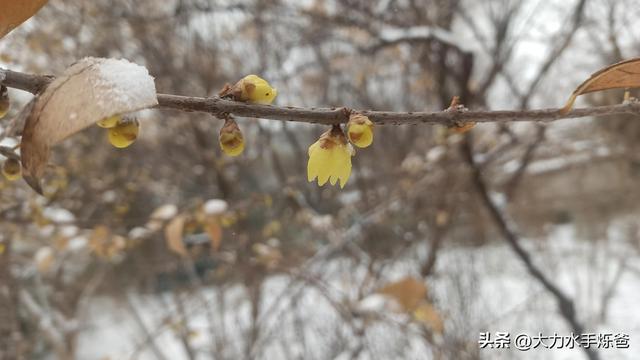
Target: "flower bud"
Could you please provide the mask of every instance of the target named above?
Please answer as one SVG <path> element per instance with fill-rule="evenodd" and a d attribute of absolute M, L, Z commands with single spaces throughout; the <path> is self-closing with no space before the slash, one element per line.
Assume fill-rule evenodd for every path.
<path fill-rule="evenodd" d="M 373 124 L 368 117 L 361 114 L 354 113 L 350 115 L 349 121 L 347 125 L 347 133 L 350 141 L 355 145 L 361 148 L 364 148 L 370 146 L 373 140 Z"/>
<path fill-rule="evenodd" d="M 220 146 L 224 153 L 230 156 L 236 156 L 240 155 L 243 151 L 245 145 L 243 136 L 236 122 L 232 118 L 227 118 L 223 127 L 221 128 L 219 136 L 219 142 Z"/>

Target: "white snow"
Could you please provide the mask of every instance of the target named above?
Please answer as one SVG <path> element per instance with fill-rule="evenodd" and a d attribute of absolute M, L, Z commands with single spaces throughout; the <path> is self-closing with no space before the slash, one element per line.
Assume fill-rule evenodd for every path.
<path fill-rule="evenodd" d="M 209 199 L 211 200 L 206 201 L 203 207 L 205 214 L 210 215 L 219 215 L 223 213 L 228 209 L 228 205 L 226 201 L 219 199 Z"/>
<path fill-rule="evenodd" d="M 387 299 L 374 293 L 376 285 L 362 287 L 368 281 L 366 264 L 356 265 L 347 259 L 337 259 L 324 263 L 309 262 L 301 271 L 319 279 L 319 286 L 303 286 L 295 277 L 280 275 L 269 277 L 262 286 L 263 296 L 258 321 L 260 328 L 258 359 L 283 358 L 283 344 L 305 358 L 301 337 L 305 337 L 307 357 L 325 358 L 327 349 L 343 341 L 348 343 L 345 358 L 357 343 L 353 333 L 343 324 L 337 309 L 353 303 L 353 311 L 368 319 L 367 343 L 375 353 L 376 358 L 391 358 L 397 349 L 402 349 L 403 358 L 412 359 L 430 358 L 417 326 L 406 317 L 389 311 Z M 439 256 L 435 274 L 428 282 L 429 293 L 445 322 L 445 332 L 440 341 L 462 341 L 476 346 L 480 331 L 536 334 L 552 334 L 569 335 L 570 329 L 558 313 L 555 301 L 528 273 L 506 244 L 499 242 L 479 247 L 445 247 Z M 599 285 L 611 283 L 621 256 L 625 256 L 627 264 L 640 269 L 640 256 L 615 234 L 621 229 L 612 226 L 608 239 L 594 242 L 579 238 L 574 228 L 567 226 L 553 228 L 548 239 L 527 239 L 522 243 L 533 255 L 535 263 L 575 301 L 578 314 L 590 333 L 629 333 L 631 349 L 600 349 L 602 358 L 625 360 L 635 359 L 635 351 L 640 345 L 640 312 L 634 310 L 640 298 L 640 276 L 630 270 L 624 273 L 612 294 L 606 319 L 598 318 L 604 289 Z M 189 320 L 189 329 L 194 332 L 190 342 L 202 355 L 197 358 L 210 358 L 209 350 L 214 344 L 211 337 L 224 329 L 228 340 L 224 352 L 228 358 L 242 358 L 251 318 L 246 290 L 242 286 L 234 285 L 229 288 L 211 287 L 184 298 Z M 80 336 L 78 355 L 82 359 L 130 358 L 134 349 L 145 340 L 126 307 L 112 299 L 100 298 L 91 304 L 90 315 Z M 156 344 L 169 359 L 186 359 L 178 337 L 166 317 L 175 311 L 172 294 L 154 295 L 135 295 L 131 296 L 137 310 L 156 339 Z M 485 349 L 479 351 L 483 358 L 500 359 L 547 359 L 551 360 L 583 358 L 582 350 L 554 350 L 540 349 L 523 352 L 512 348 L 507 350 Z M 388 266 L 384 274 L 385 281 L 416 274 L 415 263 L 408 260 Z M 136 359 L 155 359 L 153 353 L 148 346 L 143 346 Z M 425 251 L 414 251 L 409 256 L 425 256 Z M 375 357 L 365 351 L 360 358 L 366 359 Z M 359 289 L 363 289 L 365 297 L 359 298 Z M 303 325 L 299 330 L 295 325 L 297 320 Z"/>
<path fill-rule="evenodd" d="M 145 67 L 130 62 L 124 59 L 104 59 L 86 58 L 81 61 L 98 61 L 99 76 L 93 80 L 96 88 L 104 89 L 106 91 L 97 93 L 109 97 L 108 102 L 118 104 L 113 106 L 115 108 L 127 108 L 132 110 L 138 110 L 157 105 L 156 90 L 154 80 Z"/>

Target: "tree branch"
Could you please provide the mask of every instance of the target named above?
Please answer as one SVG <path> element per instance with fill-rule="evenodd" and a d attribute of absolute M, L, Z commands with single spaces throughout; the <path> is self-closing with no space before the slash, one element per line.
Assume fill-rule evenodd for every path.
<path fill-rule="evenodd" d="M 527 121 L 548 122 L 562 119 L 623 114 L 640 114 L 640 103 L 632 103 L 576 109 L 565 115 L 560 114 L 557 108 L 530 110 L 468 111 L 464 112 L 452 111 L 424 112 L 395 112 L 360 110 L 350 109 L 346 107 L 332 108 L 304 108 L 288 106 L 275 106 L 252 104 L 228 100 L 215 97 L 208 98 L 163 94 L 158 94 L 158 108 L 171 109 L 187 112 L 201 112 L 217 115 L 228 113 L 239 116 L 329 125 L 348 122 L 350 112 L 358 112 L 367 116 L 377 125 L 406 125 L 429 124 L 454 125 L 469 122 L 504 122 Z M 55 77 L 47 75 L 40 75 L 28 74 L 0 69 L 0 78 L 5 86 L 30 92 L 36 94 L 42 91 Z"/>
<path fill-rule="evenodd" d="M 481 173 L 481 170 L 473 157 L 473 151 L 469 136 L 467 136 L 462 143 L 461 149 L 462 155 L 469 166 L 471 170 L 471 180 L 494 223 L 497 225 L 498 229 L 512 249 L 525 266 L 529 274 L 533 277 L 555 298 L 560 313 L 569 324 L 574 334 L 583 334 L 585 329 L 584 325 L 579 320 L 576 313 L 574 301 L 567 295 L 535 264 L 529 252 L 522 246 L 520 237 L 515 228 L 496 202 L 491 198 L 489 189 Z M 598 360 L 600 355 L 592 348 L 582 347 L 586 355 L 589 360 Z"/>

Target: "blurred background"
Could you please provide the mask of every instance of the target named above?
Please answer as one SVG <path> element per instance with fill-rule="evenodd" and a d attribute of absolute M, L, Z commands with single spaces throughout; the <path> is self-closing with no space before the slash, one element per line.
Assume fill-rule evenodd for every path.
<path fill-rule="evenodd" d="M 46 177 L 45 197 L 38 196 L 23 182 L 0 179 L 0 284 L 5 285 L 0 297 L 0 357 L 8 359 L 571 359 L 635 359 L 640 340 L 640 220 L 638 216 L 640 158 L 637 154 L 640 125 L 631 115 L 563 120 L 551 123 L 481 124 L 462 136 L 440 126 L 377 126 L 373 146 L 357 151 L 350 180 L 345 189 L 306 182 L 307 149 L 326 128 L 322 126 L 238 117 L 247 145 L 240 158 L 223 156 L 217 142 L 221 121 L 207 114 L 148 109 L 140 113 L 141 135 L 134 145 L 121 151 L 110 146 L 104 130 L 93 126 L 57 146 Z M 638 55 L 640 10 L 635 0 L 257 0 L 235 1 L 197 0 L 52 0 L 35 16 L 0 41 L 0 67 L 29 73 L 58 74 L 76 60 L 86 56 L 124 58 L 148 68 L 160 93 L 208 97 L 248 74 L 260 74 L 280 91 L 274 104 L 310 107 L 346 106 L 358 109 L 401 111 L 440 111 L 457 95 L 470 110 L 561 107 L 576 86 L 602 66 Z M 590 354 L 581 349 L 550 350 L 480 349 L 479 333 L 539 334 L 602 333 L 629 334 L 630 349 L 602 349 Z M 579 98 L 578 107 L 621 103 L 622 91 L 607 91 Z M 4 129 L 32 95 L 11 88 L 12 110 L 0 124 Z M 13 146 L 20 141 L 0 134 L 0 145 Z"/>

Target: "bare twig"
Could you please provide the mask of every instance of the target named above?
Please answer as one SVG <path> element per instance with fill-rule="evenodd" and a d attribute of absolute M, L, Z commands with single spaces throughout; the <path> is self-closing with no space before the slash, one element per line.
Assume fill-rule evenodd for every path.
<path fill-rule="evenodd" d="M 515 197 L 517 188 L 525 173 L 528 166 L 533 160 L 535 152 L 539 145 L 543 142 L 545 135 L 545 126 L 539 123 L 536 132 L 536 137 L 534 141 L 527 147 L 517 169 L 513 175 L 505 184 L 505 192 L 508 198 L 511 200 Z"/>
<path fill-rule="evenodd" d="M 273 106 L 243 103 L 219 98 L 207 98 L 162 94 L 158 94 L 159 108 L 172 109 L 188 112 L 201 112 L 217 115 L 228 113 L 240 116 L 321 124 L 329 125 L 347 122 L 351 111 L 357 111 L 367 116 L 378 125 L 399 125 L 434 124 L 448 125 L 461 124 L 472 121 L 477 122 L 503 122 L 530 121 L 547 122 L 561 119 L 622 114 L 640 114 L 640 104 L 634 103 L 576 109 L 565 115 L 560 114 L 558 108 L 514 111 L 509 110 L 491 111 L 450 112 L 446 111 L 430 112 L 395 112 L 355 110 L 344 107 L 332 108 L 303 108 L 287 106 Z M 25 74 L 8 70 L 0 69 L 5 77 L 3 84 L 9 87 L 36 93 L 44 89 L 53 77 L 45 75 Z"/>

